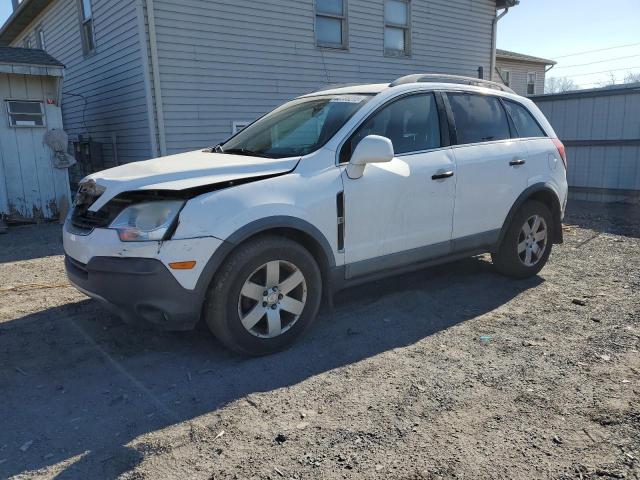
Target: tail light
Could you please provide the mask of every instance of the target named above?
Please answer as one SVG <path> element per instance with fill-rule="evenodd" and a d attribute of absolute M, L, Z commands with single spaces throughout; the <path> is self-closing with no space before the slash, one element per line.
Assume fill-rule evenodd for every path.
<path fill-rule="evenodd" d="M 553 142 L 556 147 L 561 158 L 563 162 L 565 169 L 567 169 L 567 163 L 566 150 L 564 145 L 559 139 L 555 138 L 554 137 Z"/>

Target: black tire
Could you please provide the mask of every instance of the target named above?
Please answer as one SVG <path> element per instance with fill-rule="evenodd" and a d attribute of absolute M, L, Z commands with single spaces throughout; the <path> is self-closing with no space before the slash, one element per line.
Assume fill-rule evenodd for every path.
<path fill-rule="evenodd" d="M 552 239 L 554 238 L 553 221 L 551 213 L 546 205 L 536 200 L 529 200 L 522 205 L 515 215 L 508 227 L 505 235 L 496 252 L 492 253 L 492 261 L 497 271 L 504 275 L 517 278 L 526 278 L 537 274 L 545 265 L 550 255 L 552 247 Z M 517 248 L 523 239 L 522 228 L 528 220 L 537 215 L 544 219 L 547 231 L 545 249 L 534 265 L 526 265 Z M 527 255 L 525 250 L 522 255 Z"/>
<path fill-rule="evenodd" d="M 299 338 L 309 327 L 317 315 L 322 295 L 322 278 L 318 264 L 308 250 L 298 243 L 283 237 L 272 235 L 265 235 L 249 241 L 233 251 L 221 266 L 210 285 L 204 312 L 205 319 L 210 329 L 223 345 L 232 350 L 243 355 L 258 356 L 270 354 L 287 348 Z M 256 270 L 266 263 L 277 260 L 294 265 L 303 274 L 306 285 L 306 299 L 302 312 L 286 331 L 272 338 L 262 338 L 246 329 L 241 322 L 239 301 L 243 286 Z M 267 318 L 262 316 L 261 325 L 267 322 Z M 283 316 L 292 314 L 285 312 Z"/>

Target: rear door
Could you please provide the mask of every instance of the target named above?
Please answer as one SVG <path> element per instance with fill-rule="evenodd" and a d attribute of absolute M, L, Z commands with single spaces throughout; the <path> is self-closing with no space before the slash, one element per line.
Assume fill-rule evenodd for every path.
<path fill-rule="evenodd" d="M 517 139 L 512 139 L 512 126 L 500 98 L 490 95 L 462 92 L 449 92 L 447 98 L 454 125 L 456 144 L 453 148 L 457 167 L 456 197 L 453 221 L 453 250 L 458 251 L 470 250 L 490 246 L 496 242 L 503 223 L 510 209 L 519 195 L 527 186 L 528 176 L 526 160 L 527 151 Z"/>
<path fill-rule="evenodd" d="M 562 161 L 558 152 L 555 146 L 538 122 L 526 107 L 514 101 L 508 100 L 503 100 L 503 103 L 512 121 L 521 144 L 527 150 L 527 169 L 529 176 L 529 184 L 548 181 L 549 177 L 562 170 Z"/>

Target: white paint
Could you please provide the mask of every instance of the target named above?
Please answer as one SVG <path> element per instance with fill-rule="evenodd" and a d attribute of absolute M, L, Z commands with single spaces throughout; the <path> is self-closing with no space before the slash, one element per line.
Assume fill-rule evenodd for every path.
<path fill-rule="evenodd" d="M 222 243 L 221 240 L 211 237 L 195 238 L 157 242 L 121 242 L 116 231 L 108 229 L 96 229 L 88 235 L 73 235 L 65 227 L 63 233 L 63 244 L 65 253 L 77 261 L 86 264 L 94 257 L 101 256 L 147 258 L 154 258 L 159 260 L 164 264 L 183 287 L 191 290 L 195 288 L 198 279 L 211 255 Z M 196 260 L 196 266 L 190 270 L 174 270 L 169 267 L 169 263 Z"/>
<path fill-rule="evenodd" d="M 322 234 L 330 246 L 338 266 L 431 245 L 500 228 L 517 197 L 531 184 L 540 181 L 551 184 L 563 205 L 567 190 L 564 168 L 548 169 L 547 155 L 557 153 L 551 139 L 517 139 L 443 148 L 397 156 L 387 163 L 368 164 L 359 179 L 348 178 L 338 160 L 339 147 L 371 113 L 387 102 L 407 93 L 442 89 L 474 92 L 505 97 L 526 105 L 550 137 L 556 135 L 542 114 L 530 101 L 513 94 L 469 86 L 421 83 L 385 88 L 370 86 L 339 89 L 340 93 L 379 89 L 378 94 L 352 117 L 322 149 L 301 158 L 271 159 L 196 151 L 117 167 L 88 177 L 107 189 L 91 209 L 98 209 L 117 194 L 125 191 L 162 189 L 175 190 L 245 178 L 294 171 L 267 179 L 229 187 L 203 194 L 188 201 L 180 214 L 179 224 L 170 242 L 121 242 L 114 230 L 98 229 L 86 237 L 74 237 L 65 232 L 65 252 L 84 263 L 96 255 L 158 258 L 165 263 L 195 259 L 200 267 L 193 270 L 171 271 L 183 286 L 194 286 L 201 272 L 200 268 L 222 243 L 243 227 L 255 221 L 277 216 L 288 216 L 311 224 Z M 345 192 L 345 252 L 337 250 L 336 194 L 341 191 Z M 434 181 L 431 175 L 452 171 L 454 176 Z M 517 159 L 527 160 L 525 166 L 511 167 L 508 162 Z M 544 155 L 542 162 L 537 160 L 537 155 Z"/>

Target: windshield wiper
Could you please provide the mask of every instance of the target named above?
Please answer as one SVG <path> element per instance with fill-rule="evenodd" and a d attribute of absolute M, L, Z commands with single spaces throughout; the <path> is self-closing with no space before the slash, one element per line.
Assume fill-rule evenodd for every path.
<path fill-rule="evenodd" d="M 219 153 L 232 154 L 249 156 L 253 156 L 267 158 L 272 158 L 262 153 L 243 148 L 232 148 L 225 150 L 220 147 Z"/>
<path fill-rule="evenodd" d="M 223 149 L 221 144 L 217 144 L 217 145 L 206 148 L 203 150 L 202 151 L 206 153 L 223 153 Z"/>

